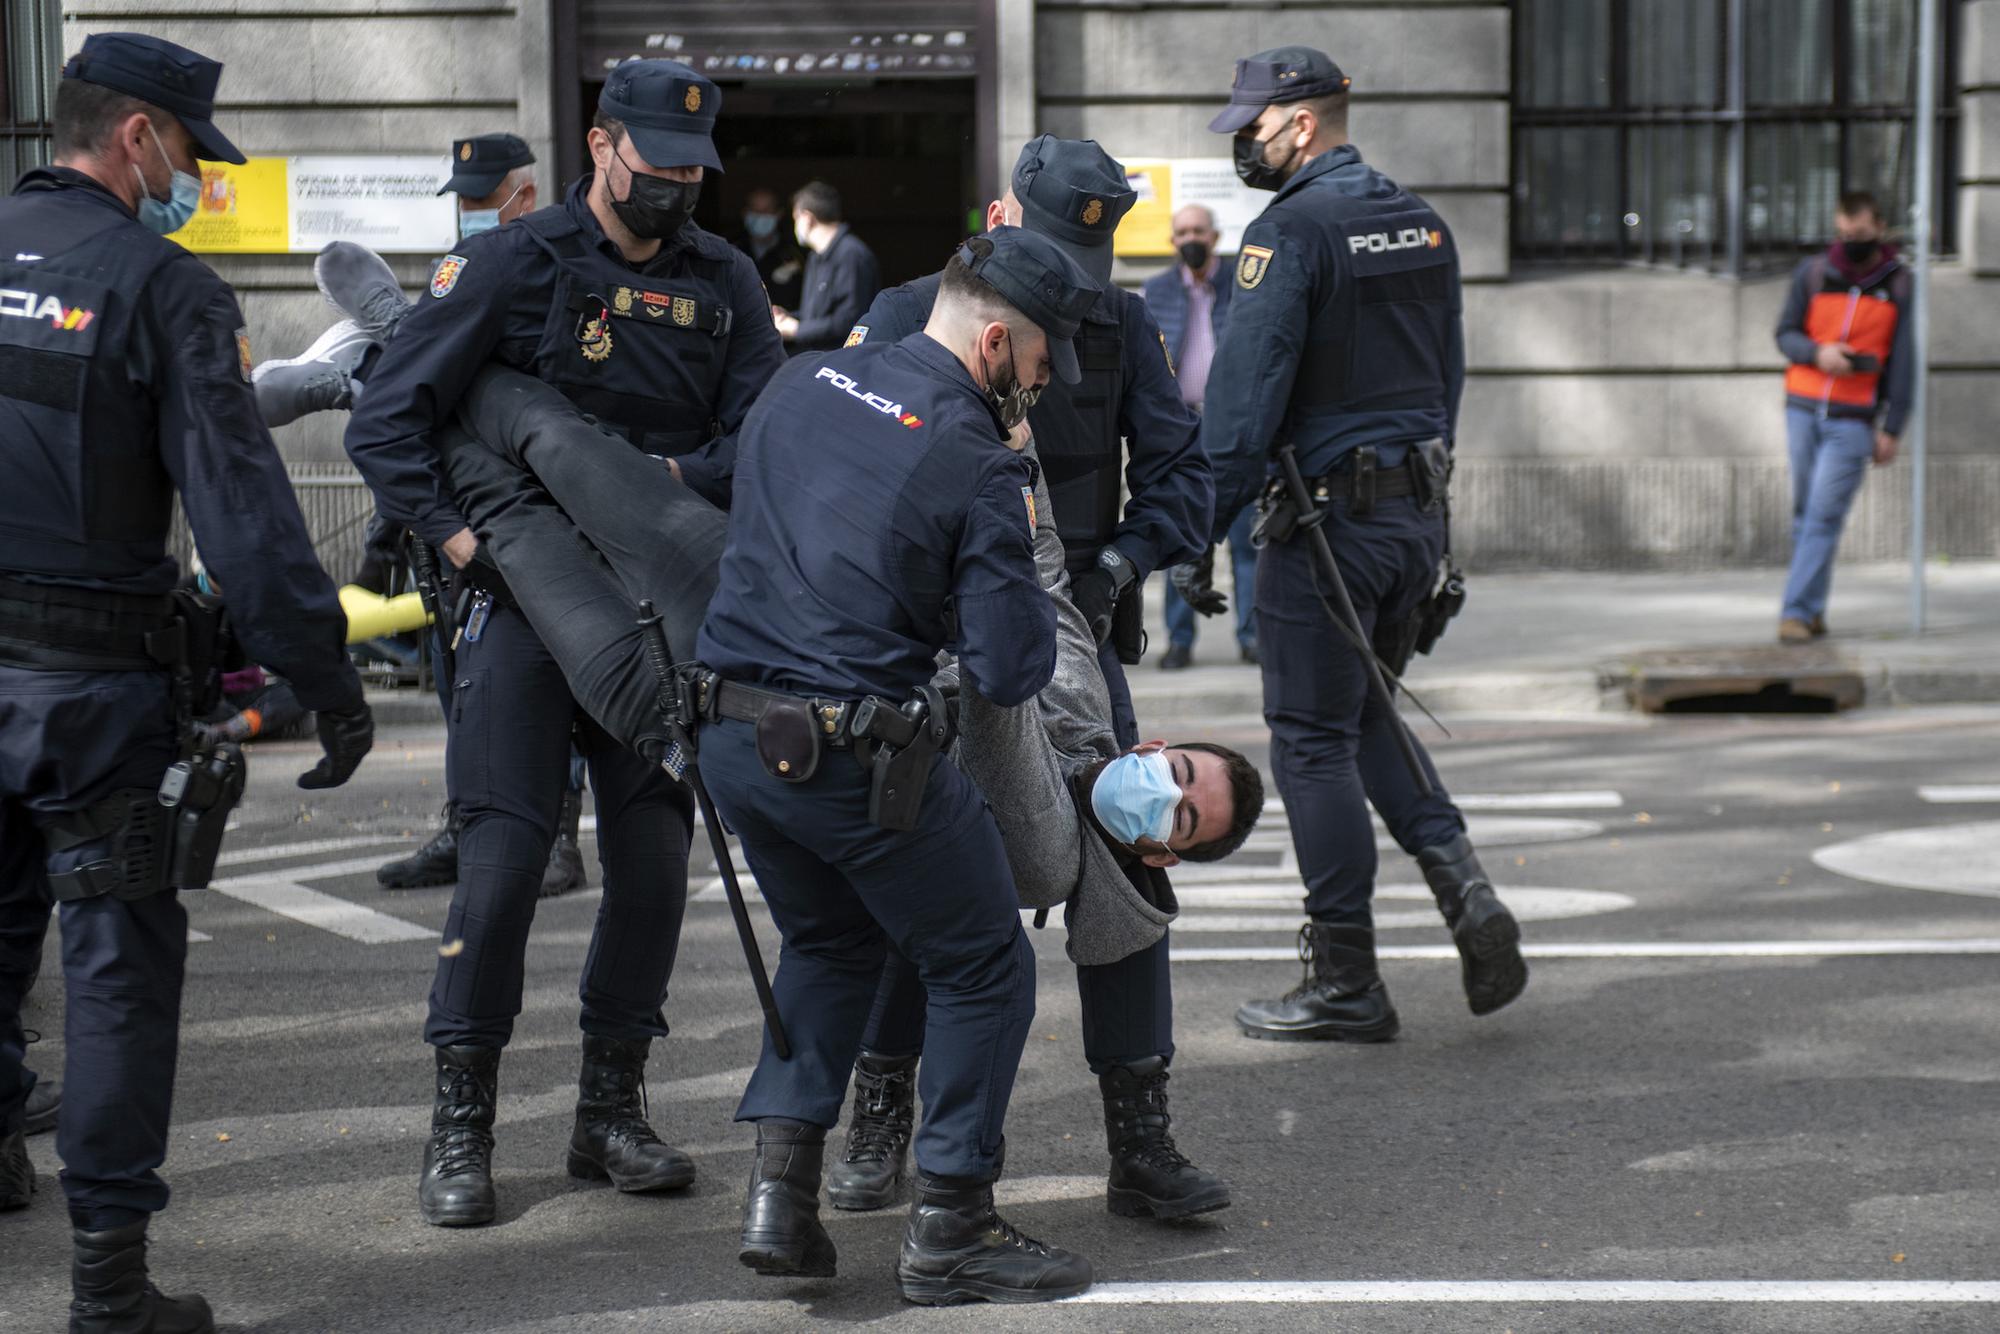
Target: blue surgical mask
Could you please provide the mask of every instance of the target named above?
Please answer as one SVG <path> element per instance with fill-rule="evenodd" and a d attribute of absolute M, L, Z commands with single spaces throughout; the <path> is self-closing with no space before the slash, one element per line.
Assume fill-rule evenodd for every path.
<path fill-rule="evenodd" d="M 201 184 L 198 177 L 173 167 L 158 137 L 149 124 L 148 128 L 162 157 L 169 166 L 171 177 L 170 198 L 164 202 L 153 198 L 143 176 L 135 163 L 133 169 L 141 187 L 136 208 L 137 217 L 142 224 L 158 234 L 167 235 L 177 231 L 193 217 L 199 203 Z"/>
<path fill-rule="evenodd" d="M 501 209 L 462 211 L 459 216 L 459 232 L 461 239 L 495 229 L 500 226 Z"/>
<path fill-rule="evenodd" d="M 1113 838 L 1130 847 L 1144 837 L 1164 845 L 1170 837 L 1182 793 L 1172 774 L 1171 766 L 1163 751 L 1125 754 L 1109 762 L 1098 775 L 1091 792 L 1092 810 L 1099 822 Z"/>
<path fill-rule="evenodd" d="M 750 237 L 760 240 L 767 239 L 775 235 L 778 222 L 777 215 L 747 212 L 742 215 L 742 222 L 746 232 Z"/>

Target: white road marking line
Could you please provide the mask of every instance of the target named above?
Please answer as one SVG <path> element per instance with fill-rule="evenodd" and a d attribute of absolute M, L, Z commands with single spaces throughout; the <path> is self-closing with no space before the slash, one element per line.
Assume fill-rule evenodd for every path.
<path fill-rule="evenodd" d="M 1810 854 L 1814 864 L 1826 870 L 1869 883 L 1983 898 L 2000 898 L 2000 820 L 1972 823 L 1899 829 L 1821 847 Z"/>
<path fill-rule="evenodd" d="M 191 927 L 188 932 L 187 937 L 189 943 L 207 943 L 212 942 L 212 937 Z"/>
<path fill-rule="evenodd" d="M 2000 955 L 2000 938 L 1679 942 L 1581 942 L 1561 944 L 1523 944 L 1521 953 L 1530 958 L 1582 960 L 1613 958 L 1697 959 L 1720 958 L 1799 958 Z M 1250 962 L 1298 962 L 1296 947 L 1264 947 L 1171 949 L 1171 963 Z M 1377 956 L 1387 959 L 1442 961 L 1459 959 L 1455 949 L 1447 946 L 1377 946 Z"/>
<path fill-rule="evenodd" d="M 1260 877 L 1247 883 L 1200 884 L 1176 887 L 1183 912 L 1172 928 L 1177 932 L 1281 930 L 1290 935 L 1301 921 L 1303 884 L 1294 872 L 1285 879 L 1268 881 Z M 1607 891 L 1564 888 L 1533 888 L 1508 885 L 1502 897 L 1519 921 L 1551 921 L 1622 911 L 1636 906 L 1637 901 L 1628 895 Z M 1376 913 L 1377 930 L 1435 925 L 1439 920 L 1428 886 L 1412 884 L 1385 884 L 1376 889 L 1376 900 L 1412 901 L 1425 907 Z M 1234 916 L 1250 909 L 1277 909 L 1286 914 L 1279 918 L 1261 918 L 1253 914 Z"/>
<path fill-rule="evenodd" d="M 287 844 L 266 845 L 223 852 L 215 859 L 218 866 L 251 864 L 368 846 L 376 846 L 407 841 L 400 835 L 332 837 Z"/>
<path fill-rule="evenodd" d="M 418 925 L 334 895 L 310 888 L 305 881 L 348 875 L 374 868 L 379 859 L 370 857 L 292 868 L 267 874 L 233 877 L 211 883 L 212 891 L 367 945 L 437 939 L 436 929 Z"/>
<path fill-rule="evenodd" d="M 1078 1304 L 1495 1304 L 1522 1303 L 1645 1304 L 1987 1304 L 2000 1303 L 2000 1283 L 1969 1281 L 1540 1281 L 1506 1281 L 1113 1282 L 1100 1284 L 1070 1302 Z"/>
<path fill-rule="evenodd" d="M 1921 786 L 1916 790 L 1920 799 L 1930 804 L 1967 804 L 2000 803 L 2000 785 L 1988 784 L 1984 785 L 1943 785 Z"/>
<path fill-rule="evenodd" d="M 1620 809 L 1624 804 L 1622 794 L 1614 790 L 1577 790 L 1515 793 L 1476 793 L 1454 794 L 1453 801 L 1461 811 L 1499 812 Z M 1264 814 L 1273 816 L 1283 814 L 1283 801 L 1276 797 L 1265 801 Z"/>

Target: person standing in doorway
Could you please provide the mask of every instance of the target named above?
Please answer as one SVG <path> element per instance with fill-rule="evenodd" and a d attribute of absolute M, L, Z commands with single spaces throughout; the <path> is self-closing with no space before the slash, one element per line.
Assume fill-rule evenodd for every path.
<path fill-rule="evenodd" d="M 792 355 L 838 348 L 880 290 L 879 267 L 873 251 L 845 224 L 841 196 L 832 186 L 816 180 L 801 188 L 793 197 L 794 235 L 807 254 L 802 295 L 796 313 L 774 304 L 771 317 Z"/>

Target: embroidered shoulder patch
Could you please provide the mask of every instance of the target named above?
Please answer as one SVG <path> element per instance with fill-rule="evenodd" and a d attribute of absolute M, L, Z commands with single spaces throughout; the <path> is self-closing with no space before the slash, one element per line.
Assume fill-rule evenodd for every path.
<path fill-rule="evenodd" d="M 1032 537 L 1038 530 L 1038 519 L 1034 488 L 1030 486 L 1023 486 L 1021 491 L 1025 504 Z"/>
<path fill-rule="evenodd" d="M 242 379 L 247 383 L 253 379 L 253 365 L 251 341 L 246 327 L 240 327 L 235 333 L 235 340 L 239 358 L 239 368 Z"/>
<path fill-rule="evenodd" d="M 864 325 L 856 325 L 851 330 L 844 342 L 843 347 L 852 347 L 863 343 L 869 331 L 868 326 Z"/>
<path fill-rule="evenodd" d="M 1249 290 L 1257 287 L 1268 271 L 1274 252 L 1269 248 L 1245 244 L 1240 252 L 1235 279 L 1240 289 Z"/>
<path fill-rule="evenodd" d="M 448 254 L 440 262 L 431 279 L 430 292 L 434 298 L 443 298 L 453 289 L 467 261 L 465 257 L 457 254 Z"/>

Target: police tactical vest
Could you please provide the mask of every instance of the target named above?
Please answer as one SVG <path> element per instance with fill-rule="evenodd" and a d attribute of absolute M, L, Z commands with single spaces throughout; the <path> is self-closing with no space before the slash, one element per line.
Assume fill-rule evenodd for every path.
<path fill-rule="evenodd" d="M 1105 320 L 1095 308 L 1079 327 L 1073 341 L 1082 376 L 1074 386 L 1052 379 L 1029 414 L 1037 453 L 1049 487 L 1050 501 L 1071 574 L 1090 568 L 1117 530 L 1122 514 L 1123 445 L 1119 422 L 1124 385 L 1122 326 L 1114 312 Z"/>
<path fill-rule="evenodd" d="M 0 201 L 0 232 L 6 248 L 0 263 L 0 571 L 104 585 L 130 583 L 161 592 L 172 583 L 174 566 L 166 551 L 174 490 L 160 457 L 154 399 L 133 383 L 129 360 L 139 296 L 157 268 L 182 253 L 113 210 L 66 197 L 71 191 L 38 189 Z"/>
<path fill-rule="evenodd" d="M 1325 209 L 1332 200 L 1331 238 L 1344 279 L 1334 285 L 1328 301 L 1313 314 L 1292 396 L 1295 411 L 1334 405 L 1355 413 L 1424 409 L 1444 405 L 1447 393 L 1440 351 L 1446 344 L 1451 320 L 1451 255 L 1441 218 L 1412 196 L 1380 202 L 1354 198 L 1324 187 L 1314 194 L 1314 203 Z"/>
<path fill-rule="evenodd" d="M 519 222 L 556 262 L 560 276 L 534 363 L 535 374 L 564 393 L 579 409 L 649 453 L 667 457 L 693 452 L 717 434 L 715 407 L 726 365 L 733 315 L 730 299 L 734 249 L 699 230 L 676 258 L 673 273 L 642 274 L 593 246 L 565 207 L 553 206 L 528 215 Z"/>

